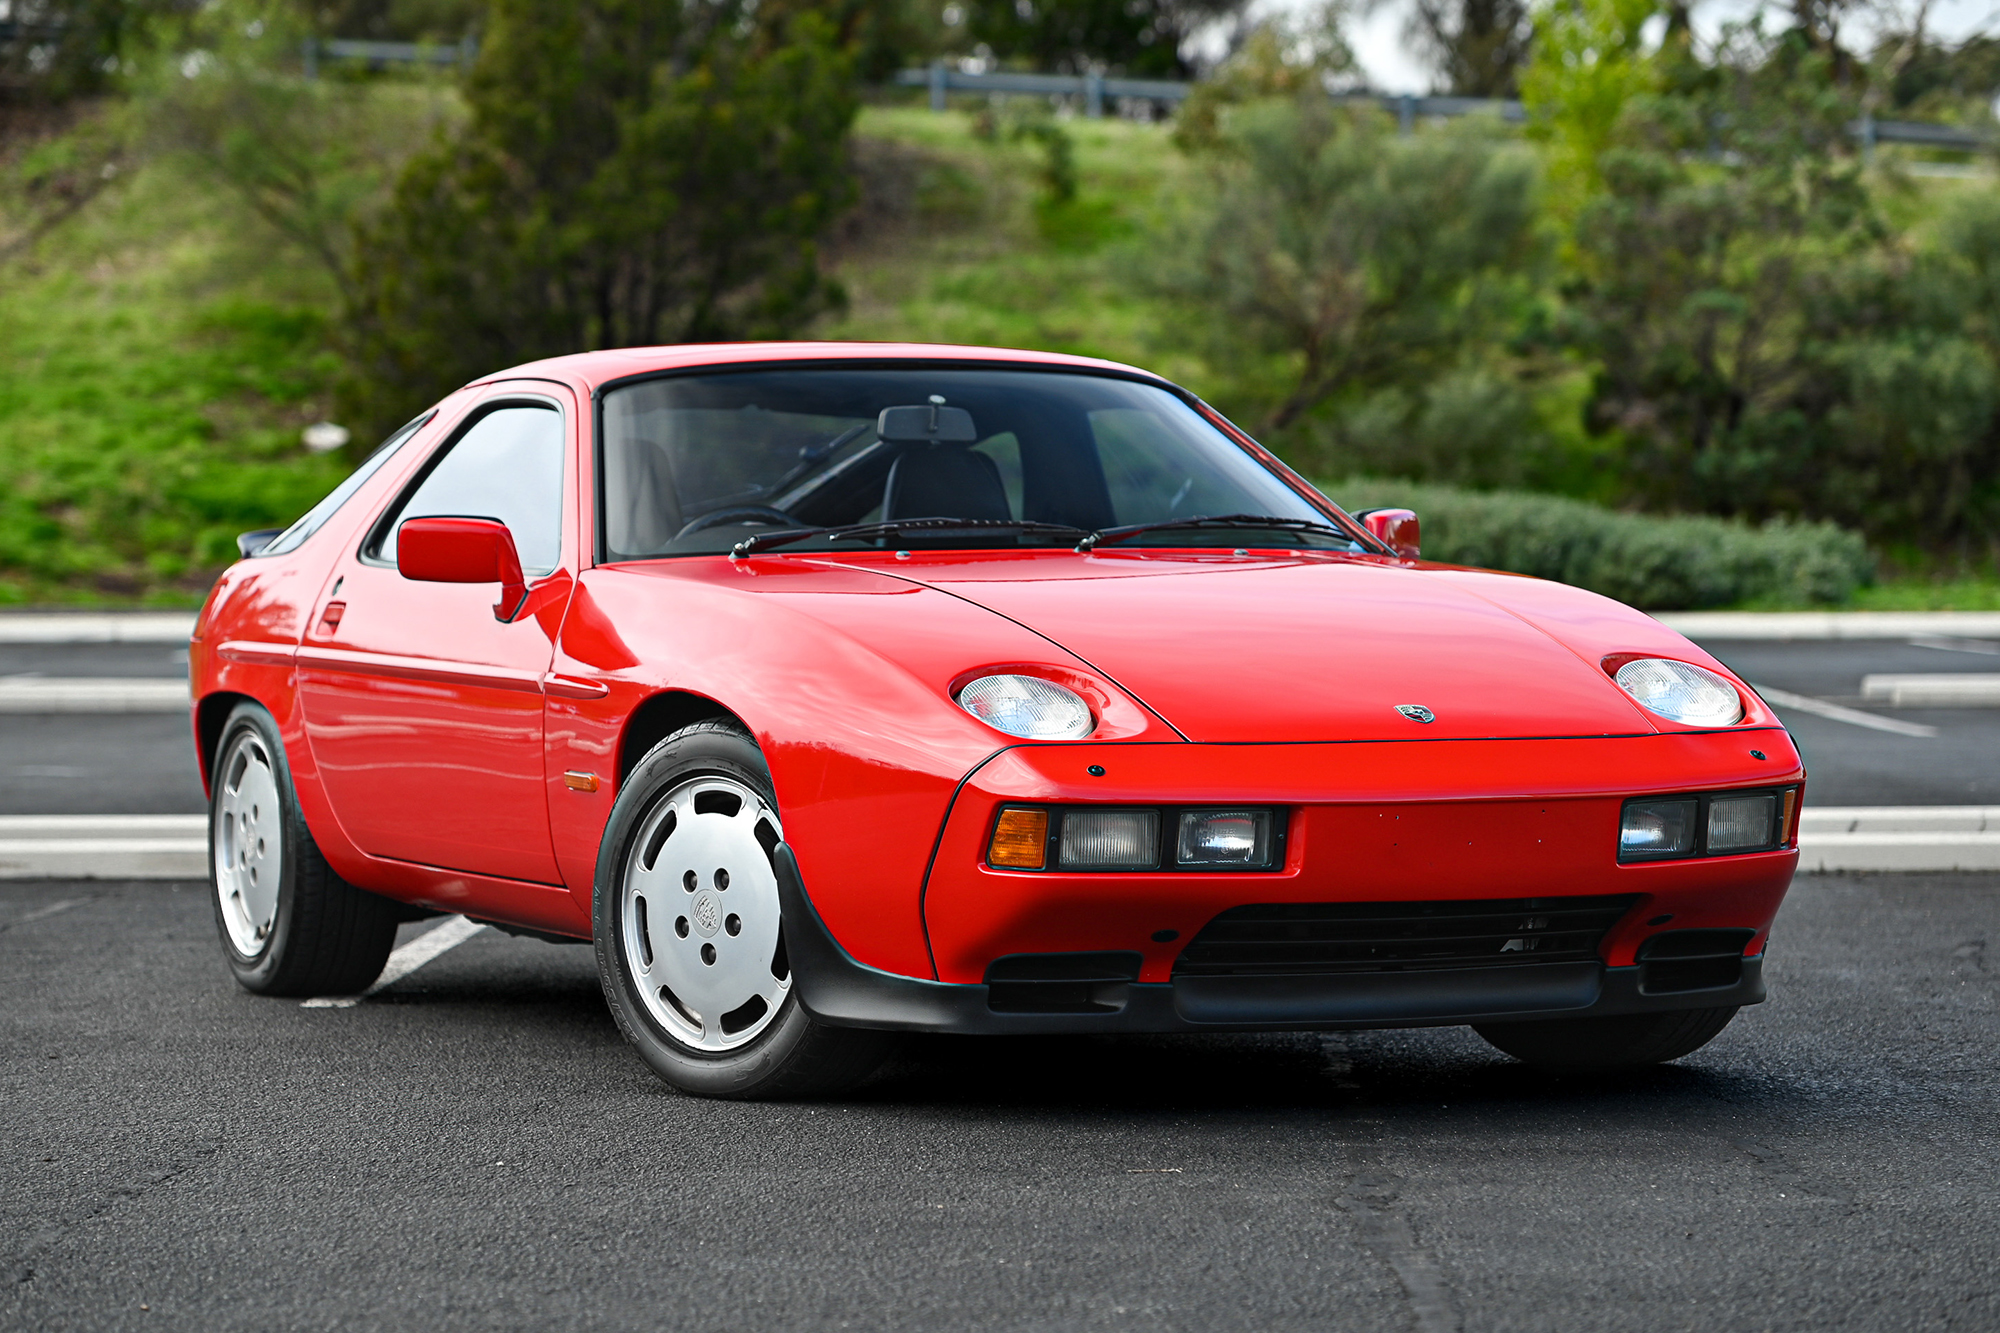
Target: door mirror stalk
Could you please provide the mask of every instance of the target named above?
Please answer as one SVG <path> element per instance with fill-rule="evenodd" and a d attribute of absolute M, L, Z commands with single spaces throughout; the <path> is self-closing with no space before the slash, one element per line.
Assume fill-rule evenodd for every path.
<path fill-rule="evenodd" d="M 500 598 L 493 607 L 495 619 L 508 623 L 520 611 L 528 592 L 514 540 L 504 524 L 491 518 L 438 516 L 406 519 L 397 532 L 397 568 L 404 577 L 418 581 L 454 583 L 500 583 Z"/>

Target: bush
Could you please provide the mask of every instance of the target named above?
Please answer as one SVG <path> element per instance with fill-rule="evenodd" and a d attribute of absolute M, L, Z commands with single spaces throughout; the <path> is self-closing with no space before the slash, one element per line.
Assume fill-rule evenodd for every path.
<path fill-rule="evenodd" d="M 1373 478 L 1353 478 L 1321 488 L 1348 509 L 1397 506 L 1416 510 L 1422 523 L 1423 554 L 1428 559 L 1527 574 L 1576 585 L 1646 609 L 1697 609 L 1745 603 L 1825 605 L 1848 601 L 1858 588 L 1873 581 L 1874 562 L 1861 535 L 1830 524 L 1775 520 L 1760 526 L 1709 517 L 1652 517 L 1611 511 L 1576 500 L 1514 492 L 1482 493 Z"/>

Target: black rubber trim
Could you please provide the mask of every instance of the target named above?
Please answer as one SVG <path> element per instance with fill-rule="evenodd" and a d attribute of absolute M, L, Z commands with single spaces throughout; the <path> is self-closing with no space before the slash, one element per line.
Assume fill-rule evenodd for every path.
<path fill-rule="evenodd" d="M 1188 979 L 1176 984 L 1131 983 L 1121 1007 L 1108 1011 L 1035 1013 L 991 1008 L 988 985 L 945 983 L 897 975 L 859 963 L 833 938 L 811 902 L 790 848 L 781 843 L 774 854 L 787 948 L 799 1001 L 815 1019 L 836 1026 L 967 1034 L 1001 1034 L 1391 1028 L 1600 1016 L 1748 1005 L 1764 1001 L 1760 956 L 1744 959 L 1736 985 L 1661 995 L 1643 993 L 1639 967 L 1610 968 L 1596 962 L 1305 977 L 1220 977 Z"/>

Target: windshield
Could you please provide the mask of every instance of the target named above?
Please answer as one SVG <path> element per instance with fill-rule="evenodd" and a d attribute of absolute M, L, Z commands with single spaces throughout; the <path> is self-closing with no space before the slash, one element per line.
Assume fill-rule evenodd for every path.
<path fill-rule="evenodd" d="M 727 552 L 743 539 L 788 528 L 827 528 L 923 519 L 967 520 L 970 525 L 854 534 L 820 533 L 787 546 L 796 551 L 893 544 L 902 549 L 1073 545 L 1084 534 L 1112 527 L 1241 514 L 1324 522 L 1327 517 L 1172 393 L 1153 385 L 1102 376 L 1055 372 L 922 367 L 886 369 L 786 369 L 661 378 L 611 390 L 603 403 L 602 516 L 607 560 Z M 1122 545 L 1354 547 L 1335 533 L 1237 527 L 1140 533 Z"/>

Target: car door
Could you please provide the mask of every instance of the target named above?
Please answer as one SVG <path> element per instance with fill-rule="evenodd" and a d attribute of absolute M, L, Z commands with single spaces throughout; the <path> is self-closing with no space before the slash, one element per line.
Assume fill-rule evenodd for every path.
<path fill-rule="evenodd" d="M 472 408 L 331 574 L 299 649 L 299 679 L 307 737 L 329 801 L 345 833 L 360 849 L 374 856 L 543 884 L 560 883 L 551 848 L 544 780 L 542 682 L 570 590 L 575 534 L 565 530 L 565 486 L 577 420 L 575 398 L 556 385 L 500 386 Z M 441 515 L 492 518 L 508 525 L 531 591 L 523 605 L 504 621 L 495 605 L 497 585 L 425 582 L 405 578 L 396 567 L 396 529 L 407 519 Z"/>

